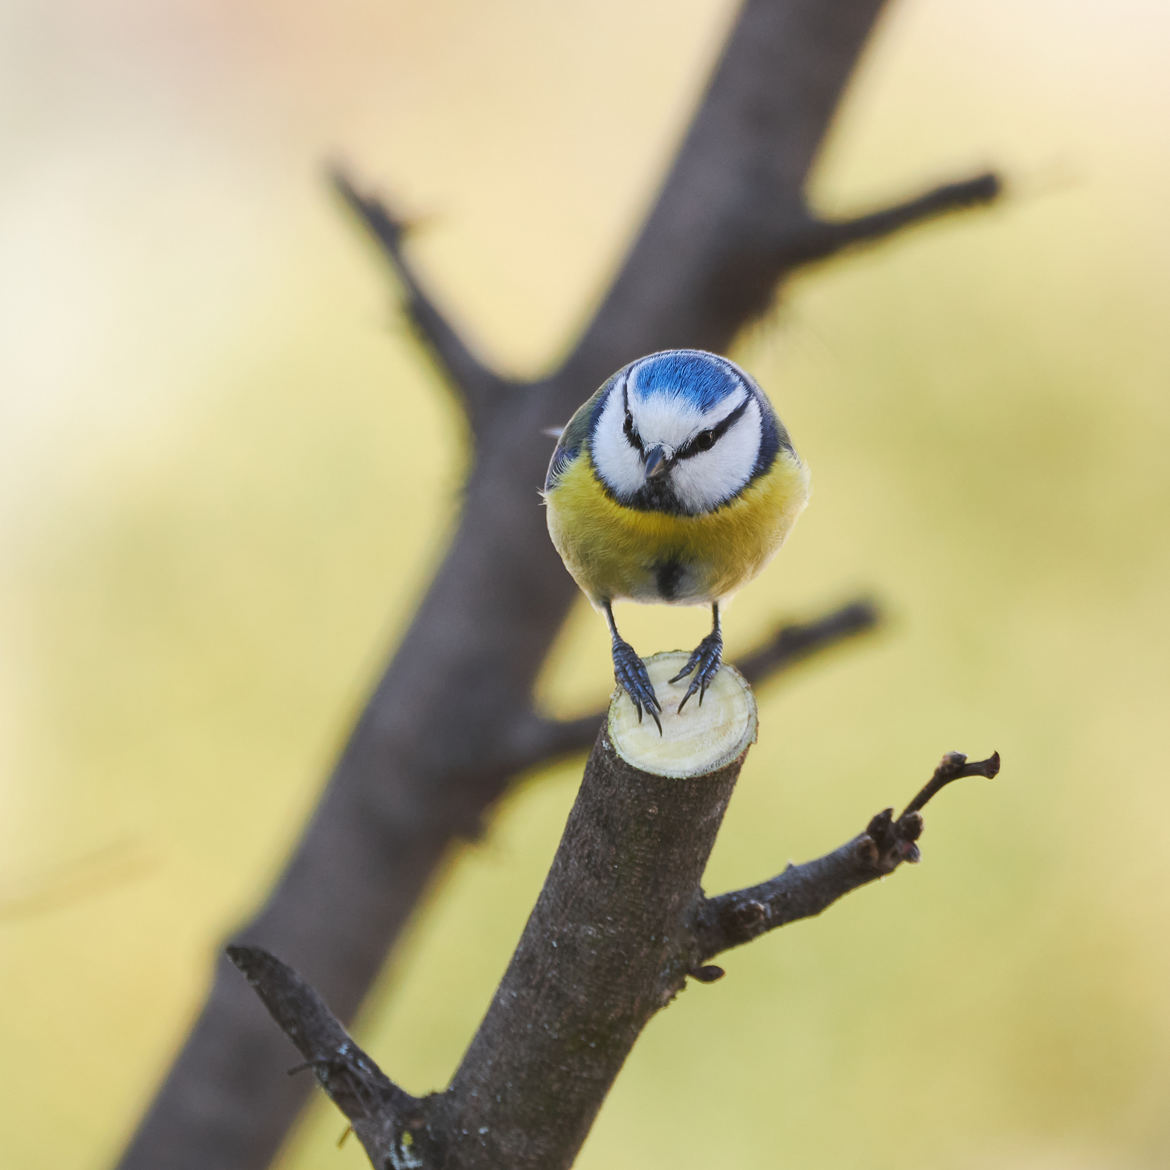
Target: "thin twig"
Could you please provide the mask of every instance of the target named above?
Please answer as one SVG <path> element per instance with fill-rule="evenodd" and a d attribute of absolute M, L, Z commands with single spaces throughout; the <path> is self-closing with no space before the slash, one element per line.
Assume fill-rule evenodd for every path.
<path fill-rule="evenodd" d="M 322 999 L 301 975 L 263 948 L 251 946 L 228 946 L 227 955 L 252 986 L 279 1027 L 305 1058 L 304 1063 L 289 1069 L 290 1075 L 311 1068 L 320 1084 L 347 1119 L 376 1166 L 384 1163 L 387 1147 L 401 1147 L 403 1139 L 421 1121 L 421 1103 L 387 1078 L 374 1061 L 357 1045 Z"/>
<path fill-rule="evenodd" d="M 990 779 L 995 777 L 999 772 L 1001 763 L 999 753 L 995 752 L 987 759 L 970 762 L 963 753 L 950 752 L 943 757 L 930 780 L 906 807 L 899 820 L 918 812 L 943 788 L 955 780 L 962 778 L 978 776 Z"/>
<path fill-rule="evenodd" d="M 920 809 L 943 787 L 962 776 L 996 776 L 999 754 L 975 763 L 949 752 L 900 818 L 887 808 L 871 819 L 864 832 L 823 858 L 789 868 L 767 883 L 706 900 L 697 886 L 745 755 L 713 772 L 673 779 L 642 770 L 599 736 L 549 876 L 487 1016 L 447 1090 L 418 1100 L 391 1082 L 351 1038 L 320 997 L 299 974 L 259 946 L 231 946 L 226 953 L 258 993 L 276 1022 L 307 1059 L 289 1073 L 310 1069 L 353 1127 L 374 1165 L 399 1170 L 436 1165 L 472 1170 L 502 1166 L 564 1168 L 571 1164 L 614 1077 L 649 1018 L 675 996 L 687 977 L 709 984 L 724 976 L 723 968 L 706 960 L 791 922 L 819 913 L 849 891 L 920 857 L 917 844 L 923 825 Z"/>
<path fill-rule="evenodd" d="M 938 185 L 922 193 L 861 216 L 835 220 L 810 217 L 805 225 L 787 233 L 780 241 L 778 252 L 786 266 L 808 263 L 830 257 L 854 245 L 876 242 L 905 228 L 924 223 L 944 215 L 990 204 L 1002 194 L 1002 180 L 995 172 L 984 172 L 968 178 Z"/>
<path fill-rule="evenodd" d="M 360 193 L 345 170 L 335 165 L 328 173 L 331 183 L 344 202 L 358 217 L 377 242 L 404 289 L 407 312 L 419 335 L 430 351 L 437 366 L 459 398 L 474 426 L 490 408 L 493 398 L 513 387 L 512 383 L 488 368 L 473 351 L 439 308 L 405 254 L 403 246 L 412 226 L 391 212 L 381 198 Z"/>
<path fill-rule="evenodd" d="M 789 864 L 779 875 L 758 885 L 704 899 L 696 912 L 695 931 L 701 961 L 792 922 L 817 915 L 850 891 L 893 872 L 903 862 L 916 863 L 921 857 L 917 842 L 924 827 L 920 809 L 943 787 L 962 776 L 996 776 L 1001 763 L 997 752 L 987 759 L 971 763 L 960 753 L 947 753 L 931 779 L 896 820 L 891 807 L 872 817 L 865 831 L 823 857 L 798 865 Z"/>
<path fill-rule="evenodd" d="M 808 622 L 793 622 L 780 627 L 770 639 L 738 660 L 735 665 L 753 686 L 768 682 L 810 658 L 821 654 L 853 638 L 873 630 L 879 621 L 880 615 L 875 602 L 861 597 Z"/>
<path fill-rule="evenodd" d="M 744 656 L 736 665 L 751 685 L 769 681 L 801 663 L 875 627 L 880 618 L 876 606 L 870 600 L 858 599 L 808 622 L 794 622 L 783 625 L 761 645 Z M 513 761 L 518 772 L 557 757 L 585 750 L 593 743 L 606 710 L 596 710 L 587 715 L 567 720 L 548 719 L 534 715 L 519 726 L 516 734 Z"/>

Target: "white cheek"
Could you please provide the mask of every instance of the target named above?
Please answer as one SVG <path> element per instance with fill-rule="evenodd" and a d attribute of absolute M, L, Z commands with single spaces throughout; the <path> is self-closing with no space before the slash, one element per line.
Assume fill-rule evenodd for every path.
<path fill-rule="evenodd" d="M 758 407 L 752 402 L 741 418 L 725 433 L 709 451 L 700 453 L 680 462 L 672 472 L 672 481 L 676 493 L 689 512 L 709 511 L 734 496 L 748 482 L 759 454 L 760 438 L 760 419 Z"/>
<path fill-rule="evenodd" d="M 621 394 L 612 391 L 607 398 L 597 422 L 591 441 L 591 450 L 594 466 L 602 479 L 618 497 L 633 495 L 643 484 L 645 479 L 642 459 L 630 444 L 623 432 L 625 415 Z"/>

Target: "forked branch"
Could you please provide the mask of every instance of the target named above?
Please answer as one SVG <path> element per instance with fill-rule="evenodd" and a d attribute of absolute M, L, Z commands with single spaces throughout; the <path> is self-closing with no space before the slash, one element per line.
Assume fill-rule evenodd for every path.
<path fill-rule="evenodd" d="M 412 225 L 393 213 L 379 197 L 361 193 L 343 168 L 336 166 L 329 171 L 332 185 L 343 201 L 370 233 L 389 262 L 404 292 L 405 310 L 420 337 L 429 350 L 433 361 L 461 402 L 473 428 L 493 409 L 493 399 L 515 386 L 483 363 L 456 329 L 428 291 L 423 281 L 406 256 L 404 246 Z"/>
<path fill-rule="evenodd" d="M 779 875 L 761 884 L 703 900 L 697 910 L 695 928 L 703 960 L 795 921 L 819 914 L 842 896 L 874 880 L 888 875 L 904 862 L 916 863 L 921 857 L 917 842 L 923 830 L 922 808 L 946 785 L 965 776 L 995 777 L 1000 769 L 1000 754 L 970 763 L 962 753 L 952 752 L 945 755 L 929 781 L 896 819 L 892 807 L 875 815 L 862 833 L 823 857 L 798 865 L 790 864 Z"/>
<path fill-rule="evenodd" d="M 760 645 L 743 656 L 736 664 L 738 670 L 753 686 L 768 682 L 809 659 L 873 630 L 879 621 L 877 606 L 869 599 L 859 599 L 833 609 L 810 621 L 786 623 Z M 599 709 L 585 716 L 561 720 L 534 715 L 516 730 L 514 768 L 518 771 L 541 764 L 554 757 L 586 750 L 593 741 L 606 712 Z"/>
<path fill-rule="evenodd" d="M 617 698 L 586 766 L 582 785 L 546 882 L 484 1021 L 446 1091 L 417 1101 L 393 1084 L 349 1038 L 304 980 L 264 951 L 240 946 L 228 950 L 363 1141 L 374 1166 L 423 1170 L 563 1170 L 571 1165 L 619 1069 L 648 1020 L 679 993 L 688 978 L 709 984 L 724 973 L 707 959 L 762 933 L 824 909 L 850 890 L 917 858 L 923 806 L 945 785 L 962 776 L 997 774 L 998 755 L 974 764 L 951 752 L 898 819 L 890 808 L 872 818 L 865 832 L 822 859 L 789 869 L 769 883 L 707 900 L 698 884 L 755 730 L 756 710 L 748 687 L 736 670 L 720 671 L 701 710 L 676 713 L 683 688 L 665 682 L 684 655 L 659 654 L 646 663 L 664 704 L 662 737 L 635 722 L 631 704 Z"/>
<path fill-rule="evenodd" d="M 392 1165 L 394 1155 L 407 1155 L 423 1119 L 421 1103 L 388 1079 L 351 1037 L 314 989 L 294 970 L 260 947 L 228 946 L 226 955 L 247 979 L 275 1021 L 301 1053 L 305 1063 L 289 1070 L 292 1074 L 311 1069 L 320 1085 L 346 1117 L 375 1166 Z"/>
<path fill-rule="evenodd" d="M 856 245 L 877 242 L 903 229 L 930 221 L 944 215 L 990 204 L 1001 195 L 1003 187 L 1002 180 L 995 172 L 983 172 L 972 177 L 939 185 L 917 195 L 860 216 L 838 219 L 810 217 L 805 224 L 797 226 L 782 238 L 778 251 L 784 263 L 793 266 L 826 259 Z"/>
<path fill-rule="evenodd" d="M 408 259 L 404 222 L 343 174 L 336 177 L 340 195 L 370 233 L 401 283 L 417 330 L 469 416 L 475 445 L 460 518 L 441 562 L 391 660 L 372 688 L 333 769 L 324 795 L 269 896 L 234 937 L 269 950 L 306 971 L 343 1020 L 352 1018 L 421 897 L 460 836 L 481 823 L 518 768 L 567 749 L 566 736 L 547 736 L 533 713 L 533 686 L 577 593 L 550 546 L 535 495 L 550 453 L 542 428 L 561 423 L 613 371 L 640 354 L 675 345 L 726 351 L 744 325 L 770 305 L 778 282 L 802 262 L 962 204 L 951 195 L 925 197 L 845 225 L 819 226 L 807 210 L 806 189 L 821 143 L 885 0 L 744 0 L 720 60 L 643 227 L 564 363 L 538 385 L 518 390 L 482 363 L 440 309 Z M 233 965 L 223 959 L 192 1031 L 124 1155 L 122 1170 L 260 1170 L 276 1152 L 304 1097 L 302 1082 L 269 1075 L 281 1059 L 282 1040 L 262 1017 Z"/>

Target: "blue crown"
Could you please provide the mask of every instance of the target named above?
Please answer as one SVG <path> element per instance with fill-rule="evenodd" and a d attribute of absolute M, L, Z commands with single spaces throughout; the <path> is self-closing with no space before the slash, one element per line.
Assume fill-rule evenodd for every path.
<path fill-rule="evenodd" d="M 744 380 L 733 365 L 724 359 L 701 350 L 681 349 L 654 354 L 635 363 L 634 384 L 639 397 L 661 396 L 686 399 L 704 414 L 744 384 Z"/>

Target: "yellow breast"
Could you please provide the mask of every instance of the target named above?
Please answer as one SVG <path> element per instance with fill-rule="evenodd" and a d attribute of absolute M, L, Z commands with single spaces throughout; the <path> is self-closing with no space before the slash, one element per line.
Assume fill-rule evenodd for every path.
<path fill-rule="evenodd" d="M 626 508 L 607 495 L 597 480 L 588 452 L 584 450 L 547 494 L 548 526 L 553 542 L 571 575 L 591 600 L 628 599 L 693 604 L 709 602 L 731 594 L 755 576 L 780 547 L 807 502 L 809 491 L 808 469 L 790 452 L 780 451 L 771 469 L 714 512 L 692 517 Z"/>

